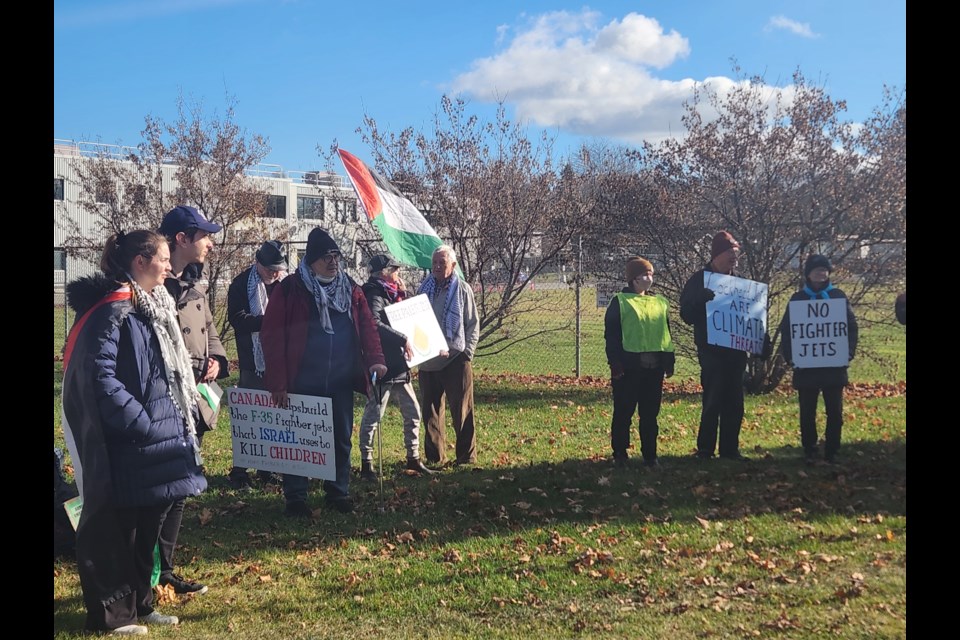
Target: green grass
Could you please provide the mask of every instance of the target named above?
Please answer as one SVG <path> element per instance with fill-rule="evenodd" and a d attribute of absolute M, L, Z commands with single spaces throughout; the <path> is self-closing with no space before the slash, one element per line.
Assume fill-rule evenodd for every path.
<path fill-rule="evenodd" d="M 284 518 L 280 495 L 259 491 L 244 495 L 229 489 L 224 477 L 231 464 L 227 419 L 203 441 L 210 490 L 187 504 L 178 557 L 183 574 L 210 585 L 209 594 L 160 604 L 160 610 L 181 617 L 179 629 L 150 628 L 150 637 L 260 639 L 379 638 L 720 638 L 775 637 L 904 638 L 906 599 L 905 395 L 862 392 L 847 394 L 842 466 L 805 467 L 800 461 L 795 394 L 781 392 L 749 398 L 741 441 L 753 463 L 691 460 L 699 413 L 698 396 L 679 391 L 666 395 L 661 416 L 662 470 L 614 469 L 608 464 L 610 391 L 598 385 L 521 383 L 502 378 L 482 378 L 477 383 L 478 469 L 446 469 L 432 480 L 402 473 L 403 446 L 399 414 L 392 404 L 384 420 L 385 510 L 380 514 L 376 485 L 352 483 L 360 507 L 350 516 L 322 510 L 309 524 Z M 80 637 L 84 611 L 74 561 L 54 563 L 54 638 Z M 319 507 L 321 492 L 314 484 L 310 500 Z M 58 372 L 55 364 L 55 415 Z"/>

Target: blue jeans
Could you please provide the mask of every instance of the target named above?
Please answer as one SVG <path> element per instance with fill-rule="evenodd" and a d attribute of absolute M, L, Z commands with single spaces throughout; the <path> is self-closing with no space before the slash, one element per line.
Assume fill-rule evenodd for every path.
<path fill-rule="evenodd" d="M 313 394 L 331 398 L 333 414 L 334 444 L 336 476 L 335 481 L 324 481 L 323 488 L 328 501 L 347 497 L 349 493 L 349 484 L 351 469 L 351 441 L 353 421 L 353 393 L 352 385 L 336 389 Z M 308 477 L 283 474 L 283 491 L 287 503 L 298 501 L 306 501 L 308 490 Z"/>

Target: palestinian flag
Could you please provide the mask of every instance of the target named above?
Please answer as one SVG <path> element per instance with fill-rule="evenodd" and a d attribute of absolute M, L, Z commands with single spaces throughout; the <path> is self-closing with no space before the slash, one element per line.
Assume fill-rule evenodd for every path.
<path fill-rule="evenodd" d="M 355 156 L 341 149 L 337 150 L 369 220 L 379 231 L 390 252 L 400 262 L 430 270 L 433 250 L 444 243 L 416 207 L 389 182 Z"/>

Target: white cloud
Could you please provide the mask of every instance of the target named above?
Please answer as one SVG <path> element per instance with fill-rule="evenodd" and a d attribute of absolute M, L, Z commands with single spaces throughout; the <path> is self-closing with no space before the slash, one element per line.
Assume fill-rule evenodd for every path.
<path fill-rule="evenodd" d="M 796 35 L 807 38 L 817 38 L 820 36 L 813 32 L 809 23 L 801 23 L 781 15 L 771 17 L 764 29 L 769 32 L 775 29 L 780 29 L 788 31 Z"/>
<path fill-rule="evenodd" d="M 681 119 L 683 102 L 691 97 L 691 91 L 698 83 L 725 94 L 737 81 L 722 77 L 670 80 L 659 77 L 654 73 L 690 53 L 689 41 L 674 30 L 666 33 L 657 20 L 635 13 L 598 27 L 600 14 L 586 10 L 580 13 L 556 12 L 537 16 L 524 28 L 512 28 L 513 37 L 502 51 L 492 56 L 474 61 L 469 71 L 454 78 L 452 89 L 482 101 L 504 100 L 515 106 L 518 117 L 546 127 L 558 127 L 570 133 L 611 137 L 631 142 L 654 141 L 683 134 Z"/>
<path fill-rule="evenodd" d="M 501 44 L 505 38 L 507 33 L 509 30 L 509 25 L 503 24 L 496 27 L 496 39 L 495 41 L 497 45 Z"/>

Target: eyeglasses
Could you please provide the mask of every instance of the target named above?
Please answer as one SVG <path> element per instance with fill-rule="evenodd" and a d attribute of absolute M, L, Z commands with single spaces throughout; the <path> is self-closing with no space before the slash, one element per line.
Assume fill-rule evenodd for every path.
<path fill-rule="evenodd" d="M 321 257 L 324 261 L 328 262 L 335 261 L 333 260 L 339 261 L 342 257 L 342 255 L 338 253 L 329 253 L 322 256 Z"/>

